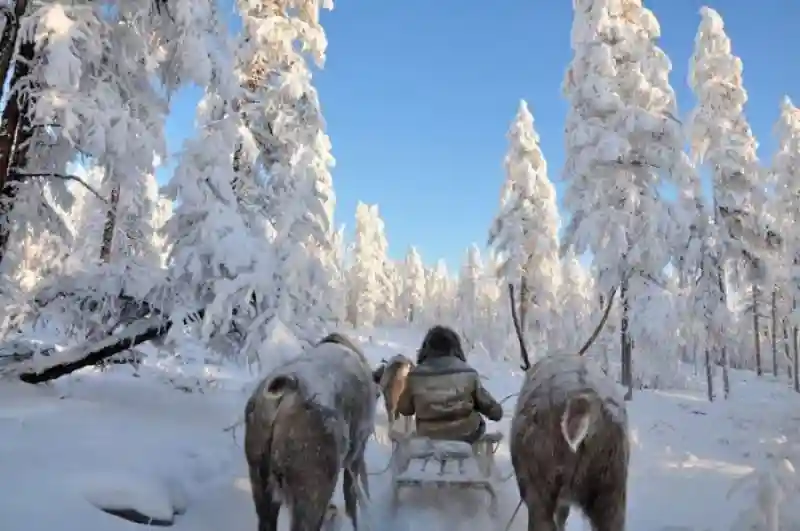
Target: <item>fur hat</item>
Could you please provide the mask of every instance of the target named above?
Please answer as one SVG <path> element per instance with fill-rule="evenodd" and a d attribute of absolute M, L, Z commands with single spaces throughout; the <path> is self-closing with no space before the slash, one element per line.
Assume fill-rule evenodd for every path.
<path fill-rule="evenodd" d="M 421 362 L 432 354 L 441 356 L 444 355 L 452 355 L 466 362 L 465 355 L 462 348 L 460 339 L 457 333 L 451 328 L 441 325 L 435 325 L 428 330 L 418 353 L 418 358 L 417 363 Z"/>

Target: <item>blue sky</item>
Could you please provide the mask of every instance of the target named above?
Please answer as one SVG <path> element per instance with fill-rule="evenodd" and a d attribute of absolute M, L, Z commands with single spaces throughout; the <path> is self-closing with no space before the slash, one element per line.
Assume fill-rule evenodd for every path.
<path fill-rule="evenodd" d="M 502 160 L 507 146 L 506 133 L 521 97 L 528 101 L 558 193 L 564 187 L 558 180 L 563 162 L 563 126 L 567 108 L 560 91 L 564 71 L 571 58 L 570 35 L 573 3 L 567 0 L 504 0 L 492 3 L 460 0 L 338 0 L 334 10 L 322 16 L 329 42 L 327 65 L 314 75 L 337 162 L 333 175 L 337 197 L 336 224 L 346 223 L 351 235 L 356 201 L 379 204 L 393 258 L 401 258 L 410 245 L 416 245 L 428 265 L 443 257 L 452 271 L 459 266 L 469 244 L 476 242 L 483 248 L 490 222 L 498 206 L 503 175 Z M 800 104 L 800 3 L 795 0 L 645 0 L 662 25 L 661 46 L 673 61 L 672 81 L 683 116 L 695 103 L 686 81 L 701 5 L 710 5 L 722 14 L 736 54 L 743 59 L 745 86 L 749 94 L 748 117 L 760 143 L 759 156 L 767 162 L 775 146 L 772 130 L 784 94 Z M 200 92 L 196 87 L 177 94 L 167 125 L 169 149 L 174 154 L 193 129 L 194 111 Z M 162 182 L 170 172 L 160 171 Z"/>

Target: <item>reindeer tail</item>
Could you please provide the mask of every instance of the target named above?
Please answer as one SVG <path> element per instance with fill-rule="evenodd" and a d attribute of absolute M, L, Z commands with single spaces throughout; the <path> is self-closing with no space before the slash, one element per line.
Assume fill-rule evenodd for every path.
<path fill-rule="evenodd" d="M 565 440 L 573 452 L 577 452 L 580 446 L 589 434 L 592 420 L 591 413 L 591 403 L 592 397 L 585 394 L 581 394 L 569 398 L 561 418 L 561 432 Z"/>

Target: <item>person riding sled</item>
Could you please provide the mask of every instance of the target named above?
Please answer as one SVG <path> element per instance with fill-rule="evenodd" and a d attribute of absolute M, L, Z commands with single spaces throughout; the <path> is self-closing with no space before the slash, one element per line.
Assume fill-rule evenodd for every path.
<path fill-rule="evenodd" d="M 502 407 L 482 385 L 477 371 L 467 364 L 458 334 L 448 327 L 437 325 L 428 331 L 418 352 L 417 364 L 409 373 L 406 385 L 398 400 L 398 413 L 407 416 L 416 415 L 416 427 L 418 435 L 441 440 L 457 440 L 473 444 L 483 436 L 486 430 L 484 416 L 493 421 L 499 421 L 503 416 Z"/>

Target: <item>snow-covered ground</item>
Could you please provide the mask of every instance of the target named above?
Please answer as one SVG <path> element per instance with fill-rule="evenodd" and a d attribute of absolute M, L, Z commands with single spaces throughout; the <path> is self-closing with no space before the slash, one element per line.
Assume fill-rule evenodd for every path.
<path fill-rule="evenodd" d="M 167 521 L 176 513 L 173 529 L 190 531 L 256 530 L 243 454 L 241 430 L 225 431 L 240 415 L 254 377 L 241 370 L 207 370 L 200 377 L 213 382 L 205 386 L 187 385 L 188 376 L 179 374 L 177 366 L 146 365 L 134 376 L 132 367 L 120 366 L 101 372 L 94 369 L 39 387 L 13 382 L 0 382 L 0 527 L 4 531 L 123 531 L 142 527 L 96 509 L 119 504 Z M 629 489 L 629 528 L 642 531 L 673 529 L 728 531 L 733 517 L 749 499 L 726 496 L 734 480 L 754 470 L 785 437 L 794 437 L 800 425 L 800 397 L 769 377 L 733 372 L 732 399 L 708 404 L 699 377 L 695 389 L 678 392 L 639 392 L 630 404 L 633 451 Z M 383 413 L 368 453 L 372 502 L 365 520 L 376 531 L 476 529 L 495 529 L 483 513 L 481 500 L 463 495 L 427 497 L 408 495 L 396 520 L 387 516 L 389 474 L 377 474 L 386 467 L 389 451 Z M 412 354 L 421 337 L 404 330 L 383 330 L 360 336 L 373 363 L 398 352 Z M 499 400 L 518 390 L 521 376 L 513 364 L 470 359 L 487 379 L 486 385 Z M 519 500 L 512 478 L 501 485 L 501 530 Z M 499 475 L 507 477 L 510 470 L 506 445 L 498 453 Z M 520 531 L 527 526 L 523 508 L 510 529 Z M 585 529 L 578 513 L 570 517 L 569 531 Z M 507 413 L 513 408 L 514 398 L 504 403 Z M 496 427 L 506 433 L 507 418 Z"/>

